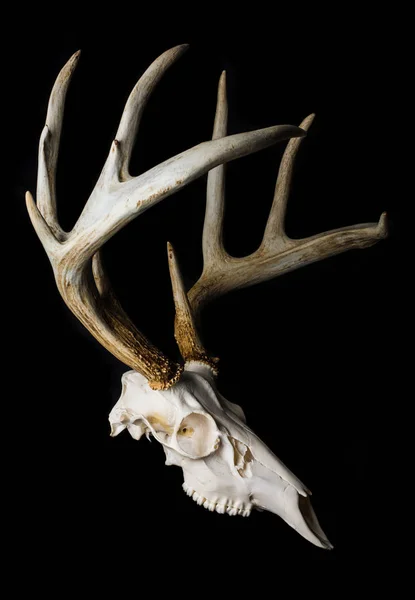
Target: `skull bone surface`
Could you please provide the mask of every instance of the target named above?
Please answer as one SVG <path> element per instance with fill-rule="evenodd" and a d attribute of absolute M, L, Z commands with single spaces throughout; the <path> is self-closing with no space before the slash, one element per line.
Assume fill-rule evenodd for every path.
<path fill-rule="evenodd" d="M 166 390 L 153 390 L 144 376 L 135 371 L 128 371 L 123 375 L 121 396 L 109 415 L 112 436 L 116 436 L 126 428 L 136 441 L 144 434 L 154 436 L 164 447 L 167 465 L 177 465 L 183 469 L 184 479 L 183 488 L 197 503 L 212 511 L 234 515 L 248 516 L 253 508 L 270 511 L 278 515 L 306 539 L 317 546 L 328 549 L 333 548 L 320 526 L 309 499 L 310 492 L 255 434 L 246 424 L 244 414 L 240 406 L 226 400 L 217 390 L 213 373 L 210 368 L 201 362 L 191 361 L 186 364 L 182 377 L 175 385 Z"/>

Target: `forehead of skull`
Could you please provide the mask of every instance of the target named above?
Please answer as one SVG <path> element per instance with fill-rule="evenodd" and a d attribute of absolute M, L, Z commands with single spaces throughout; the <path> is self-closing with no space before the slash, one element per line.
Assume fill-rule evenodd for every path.
<path fill-rule="evenodd" d="M 144 415 L 156 412 L 173 418 L 177 412 L 181 415 L 195 410 L 199 411 L 203 409 L 197 398 L 200 394 L 198 383 L 199 377 L 190 372 L 185 372 L 180 380 L 173 386 L 166 390 L 154 390 L 149 386 L 145 377 L 134 371 L 129 371 L 122 376 L 122 392 L 120 400 L 125 408 Z"/>

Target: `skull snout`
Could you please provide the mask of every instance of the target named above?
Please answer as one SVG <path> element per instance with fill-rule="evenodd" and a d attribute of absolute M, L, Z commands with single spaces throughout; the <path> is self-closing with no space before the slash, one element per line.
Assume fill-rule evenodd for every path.
<path fill-rule="evenodd" d="M 317 546 L 326 549 L 332 549 L 333 547 L 321 527 L 313 509 L 308 494 L 301 495 L 296 488 L 270 469 L 255 461 L 253 466 L 252 491 L 252 500 L 254 505 L 261 509 L 269 511 L 281 517 L 295 530 L 306 539 Z"/>

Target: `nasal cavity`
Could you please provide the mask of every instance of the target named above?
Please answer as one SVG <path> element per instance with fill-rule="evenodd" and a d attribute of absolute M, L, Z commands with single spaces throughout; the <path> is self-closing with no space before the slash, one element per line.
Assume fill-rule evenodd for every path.
<path fill-rule="evenodd" d="M 198 413 L 189 413 L 181 422 L 177 434 L 177 441 L 178 445 L 182 451 L 192 458 L 201 458 L 207 456 L 216 450 L 219 445 L 219 433 L 213 418 L 209 415 Z"/>

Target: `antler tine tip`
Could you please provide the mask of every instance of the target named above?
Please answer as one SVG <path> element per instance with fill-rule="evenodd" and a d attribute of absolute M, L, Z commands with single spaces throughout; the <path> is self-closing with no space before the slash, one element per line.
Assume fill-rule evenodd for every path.
<path fill-rule="evenodd" d="M 170 242 L 167 242 L 167 258 L 168 256 L 170 266 L 177 268 L 176 257 L 176 253 L 173 246 Z"/>
<path fill-rule="evenodd" d="M 187 43 L 183 44 L 180 44 L 173 48 L 173 50 L 177 50 L 179 52 L 183 52 L 187 51 L 190 45 Z"/>
<path fill-rule="evenodd" d="M 311 113 L 301 122 L 300 127 L 307 131 L 309 131 L 308 130 L 312 124 L 316 115 L 315 113 Z"/>
<path fill-rule="evenodd" d="M 388 229 L 388 219 L 387 212 L 383 212 L 380 217 L 379 219 L 378 226 L 377 228 L 379 233 L 382 238 L 386 238 L 387 237 L 389 232 Z"/>
<path fill-rule="evenodd" d="M 71 56 L 68 62 L 69 65 L 72 69 L 73 70 L 76 66 L 81 54 L 81 50 L 79 49 Z"/>
<path fill-rule="evenodd" d="M 26 207 L 33 226 L 51 262 L 53 262 L 55 253 L 60 245 L 45 219 L 37 206 L 35 201 L 31 193 L 28 190 L 25 195 Z"/>
<path fill-rule="evenodd" d="M 172 244 L 171 244 L 168 240 L 167 245 L 168 258 L 170 262 L 174 260 L 175 260 L 175 252 Z"/>
<path fill-rule="evenodd" d="M 222 93 L 226 92 L 226 82 L 227 84 L 226 75 L 226 70 L 222 70 L 219 80 L 218 88 L 222 91 Z"/>
<path fill-rule="evenodd" d="M 35 220 L 40 221 L 38 220 L 43 221 L 43 216 L 39 210 L 33 196 L 30 191 L 26 191 L 25 196 L 25 202 L 28 213 L 32 221 Z"/>
<path fill-rule="evenodd" d="M 221 73 L 218 84 L 218 99 L 219 103 L 226 105 L 227 82 L 226 75 L 226 70 L 223 70 Z"/>

